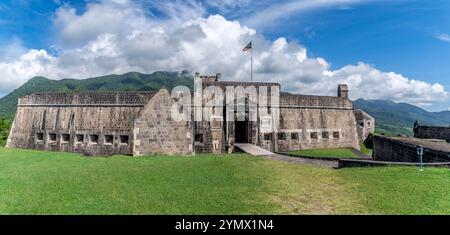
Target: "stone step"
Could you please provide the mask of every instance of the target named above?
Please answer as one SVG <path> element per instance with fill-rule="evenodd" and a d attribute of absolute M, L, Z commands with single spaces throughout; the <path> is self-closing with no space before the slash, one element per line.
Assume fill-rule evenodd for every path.
<path fill-rule="evenodd" d="M 273 155 L 275 154 L 271 152 L 256 145 L 247 143 L 235 143 L 235 147 L 249 154 L 257 156 L 262 156 Z"/>

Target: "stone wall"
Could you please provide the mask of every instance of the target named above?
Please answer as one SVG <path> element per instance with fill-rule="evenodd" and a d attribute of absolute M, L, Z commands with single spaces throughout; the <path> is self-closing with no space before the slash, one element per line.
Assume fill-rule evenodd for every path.
<path fill-rule="evenodd" d="M 369 135 L 374 133 L 375 129 L 375 119 L 363 111 L 358 109 L 359 110 L 354 110 L 354 112 L 357 124 L 357 129 L 358 137 L 360 141 L 365 141 L 368 137 Z"/>
<path fill-rule="evenodd" d="M 353 105 L 351 100 L 342 97 L 324 96 L 316 96 L 308 95 L 292 94 L 282 93 L 280 99 L 280 107 L 296 108 L 325 109 L 337 109 L 335 108 L 342 109 L 353 109 Z"/>
<path fill-rule="evenodd" d="M 373 159 L 380 161 L 405 162 L 419 162 L 419 158 L 417 153 L 417 149 L 421 144 L 424 148 L 423 162 L 450 162 L 450 147 L 448 144 L 441 142 L 431 142 L 413 138 L 388 137 L 382 136 L 374 136 L 373 139 L 374 148 L 373 151 Z"/>
<path fill-rule="evenodd" d="M 192 122 L 188 121 L 174 121 L 171 115 L 172 99 L 170 93 L 165 89 L 160 89 L 153 97 L 143 108 L 134 122 L 134 142 L 133 155 L 138 156 L 147 155 L 166 154 L 171 155 L 180 154 L 184 155 L 193 153 L 193 135 Z"/>
<path fill-rule="evenodd" d="M 117 92 L 103 93 L 87 92 L 89 93 L 50 93 L 34 94 L 20 98 L 18 107 L 8 140 L 7 147 L 55 151 L 77 152 L 87 155 L 100 156 L 118 154 L 132 154 L 133 136 L 133 121 L 145 103 L 155 94 L 150 92 L 140 93 Z"/>
<path fill-rule="evenodd" d="M 213 134 L 211 128 L 210 123 L 206 121 L 202 121 L 200 122 L 193 122 L 194 128 L 194 145 L 195 153 L 209 153 L 213 152 Z M 222 137 L 220 140 L 222 141 Z"/>
<path fill-rule="evenodd" d="M 418 138 L 427 139 L 441 139 L 446 141 L 450 144 L 450 127 L 427 126 L 422 126 L 417 124 L 414 129 L 414 137 Z"/>
<path fill-rule="evenodd" d="M 322 148 L 334 148 L 351 147 L 359 150 L 359 143 L 357 135 L 356 122 L 351 101 L 345 98 L 337 97 L 309 96 L 298 95 L 282 95 L 280 105 L 280 123 L 278 131 L 274 136 L 277 147 L 277 151 L 283 152 L 295 150 Z"/>

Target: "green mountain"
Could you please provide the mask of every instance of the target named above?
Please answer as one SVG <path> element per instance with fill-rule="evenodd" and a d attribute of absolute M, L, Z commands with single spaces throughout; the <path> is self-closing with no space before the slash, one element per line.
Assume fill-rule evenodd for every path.
<path fill-rule="evenodd" d="M 16 110 L 18 98 L 32 93 L 43 92 L 64 92 L 87 91 L 150 91 L 157 90 L 163 87 L 170 89 L 179 85 L 184 85 L 193 88 L 193 78 L 186 72 L 163 72 L 161 71 L 150 74 L 144 74 L 135 72 L 131 72 L 121 75 L 108 75 L 99 77 L 95 77 L 81 80 L 77 79 L 71 79 L 53 80 L 43 77 L 34 77 L 20 87 L 1 99 L 0 100 L 0 118 L 2 117 L 11 120 L 13 119 Z"/>
<path fill-rule="evenodd" d="M 354 107 L 363 110 L 376 119 L 376 132 L 394 135 L 400 134 L 413 136 L 413 125 L 416 120 L 423 124 L 443 126 L 448 126 L 450 123 L 450 111 L 436 112 L 429 112 L 411 104 L 403 103 L 396 103 L 391 101 L 381 100 L 369 100 L 359 99 L 354 102 Z"/>

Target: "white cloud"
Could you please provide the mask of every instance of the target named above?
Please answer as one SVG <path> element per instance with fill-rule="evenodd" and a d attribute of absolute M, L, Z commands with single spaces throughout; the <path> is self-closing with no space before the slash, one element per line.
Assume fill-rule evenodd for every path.
<path fill-rule="evenodd" d="M 342 8 L 343 7 L 349 7 L 349 4 L 356 4 L 364 2 L 369 2 L 374 0 L 308 0 L 293 0 L 287 2 L 274 5 L 260 11 L 255 14 L 253 14 L 243 20 L 246 24 L 259 28 L 266 26 L 275 22 L 280 18 L 284 18 L 292 14 L 298 14 L 299 12 L 303 12 L 318 9 L 332 7 Z"/>
<path fill-rule="evenodd" d="M 435 37 L 436 39 L 446 42 L 450 42 L 450 35 L 441 33 L 439 35 L 438 33 Z"/>
<path fill-rule="evenodd" d="M 338 83 L 349 83 L 351 98 L 390 99 L 425 106 L 441 101 L 448 100 L 449 95 L 441 85 L 408 79 L 399 74 L 381 71 L 370 65 L 361 62 L 355 65 L 349 65 L 333 71 L 325 59 L 309 57 L 305 47 L 295 42 L 290 42 L 281 37 L 273 41 L 267 39 L 253 29 L 247 27 L 236 21 L 230 21 L 219 15 L 201 17 L 202 11 L 194 6 L 194 10 L 189 10 L 189 0 L 186 5 L 174 6 L 160 6 L 161 9 L 177 7 L 177 10 L 170 11 L 170 18 L 164 19 L 151 17 L 141 6 L 125 0 L 90 3 L 83 14 L 77 15 L 74 9 L 67 6 L 60 8 L 56 14 L 55 23 L 60 41 L 55 45 L 57 55 L 50 55 L 44 50 L 30 50 L 14 60 L 0 62 L 0 93 L 9 92 L 33 76 L 40 75 L 56 79 L 68 77 L 82 78 L 115 73 L 125 73 L 130 71 L 151 72 L 158 70 L 187 70 L 208 73 L 222 72 L 226 80 L 249 80 L 250 63 L 249 54 L 241 51 L 248 41 L 253 40 L 254 80 L 280 82 L 285 91 L 308 94 L 335 95 Z"/>
<path fill-rule="evenodd" d="M 47 54 L 46 50 L 35 50 L 33 49 L 24 54 L 17 60 L 10 62 L 0 62 L 1 85 L 0 89 L 0 93 L 5 93 L 15 88 L 22 83 L 27 79 L 32 77 L 36 75 L 53 75 L 52 69 L 54 64 L 57 59 Z"/>
<path fill-rule="evenodd" d="M 368 65 L 361 62 L 356 65 L 349 65 L 331 73 L 327 76 L 340 83 L 345 83 L 349 84 L 349 88 L 354 98 L 361 97 L 368 99 L 387 99 L 399 102 L 405 102 L 415 104 L 424 107 L 440 101 L 448 100 L 449 96 L 448 92 L 445 91 L 443 86 L 439 84 L 431 84 L 421 81 L 411 80 L 399 74 L 392 72 L 383 72 Z"/>

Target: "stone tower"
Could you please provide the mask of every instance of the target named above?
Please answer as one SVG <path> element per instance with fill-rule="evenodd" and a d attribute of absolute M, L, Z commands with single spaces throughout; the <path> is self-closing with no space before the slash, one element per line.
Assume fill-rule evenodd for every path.
<path fill-rule="evenodd" d="M 348 94 L 349 90 L 348 89 L 348 85 L 346 84 L 340 84 L 338 87 L 338 97 L 347 98 L 348 98 Z"/>

